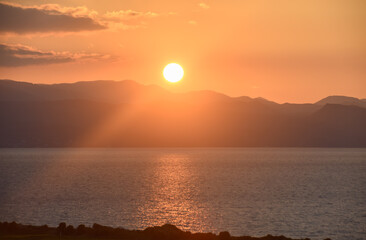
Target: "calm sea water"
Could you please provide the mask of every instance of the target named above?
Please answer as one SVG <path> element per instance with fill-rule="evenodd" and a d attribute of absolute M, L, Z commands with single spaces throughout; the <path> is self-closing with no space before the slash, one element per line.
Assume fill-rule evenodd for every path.
<path fill-rule="evenodd" d="M 302 238 L 322 239 L 328 237 L 335 239 L 366 239 L 366 149 L 252 149 L 244 148 L 228 149 L 0 149 L 0 221 L 17 221 L 25 224 L 50 225 L 54 226 L 64 221 L 75 226 L 82 224 L 90 225 L 94 223 L 131 229 L 142 229 L 146 227 L 171 223 L 185 230 L 216 233 L 227 230 L 234 235 L 244 235 L 261 236 L 268 234 Z"/>

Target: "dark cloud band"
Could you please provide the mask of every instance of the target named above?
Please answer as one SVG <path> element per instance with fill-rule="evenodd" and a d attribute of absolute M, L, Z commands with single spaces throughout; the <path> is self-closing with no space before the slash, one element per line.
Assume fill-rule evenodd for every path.
<path fill-rule="evenodd" d="M 77 61 L 92 60 L 102 60 L 111 59 L 112 57 L 108 55 L 97 54 L 93 53 L 71 53 L 67 52 L 41 51 L 27 46 L 19 45 L 14 45 L 0 44 L 0 67 L 16 67 L 32 65 L 39 65 L 60 63 L 64 63 Z"/>
<path fill-rule="evenodd" d="M 22 34 L 39 32 L 37 33 L 56 32 L 72 32 L 89 31 L 105 29 L 106 27 L 87 16 L 74 16 L 70 14 L 55 10 L 50 11 L 49 9 L 23 7 L 15 5 L 0 3 L 0 32 L 7 33 L 15 33 Z"/>
<path fill-rule="evenodd" d="M 0 67 L 12 67 L 32 65 L 48 64 L 57 63 L 63 63 L 73 61 L 73 59 L 69 56 L 58 56 L 54 53 L 50 52 L 44 52 L 36 50 L 33 50 L 27 47 L 23 46 L 13 46 L 2 44 L 0 44 Z"/>

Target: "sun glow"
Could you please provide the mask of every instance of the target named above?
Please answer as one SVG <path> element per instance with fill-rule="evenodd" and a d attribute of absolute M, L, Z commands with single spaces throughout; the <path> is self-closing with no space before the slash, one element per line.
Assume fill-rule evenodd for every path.
<path fill-rule="evenodd" d="M 176 82 L 180 81 L 183 77 L 184 75 L 184 71 L 182 67 L 179 64 L 175 63 L 170 63 L 164 68 L 163 73 L 164 78 L 168 81 L 173 83 Z"/>

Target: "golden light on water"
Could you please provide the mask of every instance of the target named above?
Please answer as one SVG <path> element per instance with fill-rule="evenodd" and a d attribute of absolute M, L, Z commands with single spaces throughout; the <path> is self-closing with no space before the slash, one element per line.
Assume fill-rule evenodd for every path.
<path fill-rule="evenodd" d="M 175 63 L 170 63 L 164 68 L 163 73 L 164 78 L 169 82 L 170 82 L 174 83 L 179 81 L 183 78 L 184 74 L 184 70 L 183 69 L 179 64 Z"/>
<path fill-rule="evenodd" d="M 139 204 L 138 213 L 143 213 L 140 217 L 141 221 L 138 225 L 144 225 L 151 226 L 162 225 L 168 223 L 175 225 L 186 231 L 202 232 L 208 229 L 214 229 L 208 217 L 215 214 L 210 212 L 205 202 L 200 202 L 194 197 L 200 191 L 196 182 L 197 178 L 198 172 L 194 171 L 195 168 L 191 168 L 193 160 L 189 155 L 182 153 L 165 153 L 158 156 L 153 162 L 151 176 L 153 181 L 151 182 L 150 191 L 146 194 L 144 204 Z"/>

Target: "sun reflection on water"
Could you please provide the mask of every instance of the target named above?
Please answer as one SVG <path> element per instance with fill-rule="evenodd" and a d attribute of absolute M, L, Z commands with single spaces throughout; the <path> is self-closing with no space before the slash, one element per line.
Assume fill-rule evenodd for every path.
<path fill-rule="evenodd" d="M 199 192 L 197 177 L 198 172 L 190 165 L 191 157 L 184 154 L 163 154 L 156 159 L 156 165 L 153 170 L 153 181 L 151 184 L 151 190 L 144 205 L 141 205 L 138 210 L 144 217 L 140 225 L 151 226 L 161 225 L 167 223 L 173 224 L 184 230 L 199 231 L 210 229 L 208 219 L 208 209 L 203 202 L 197 202 L 197 196 Z"/>

